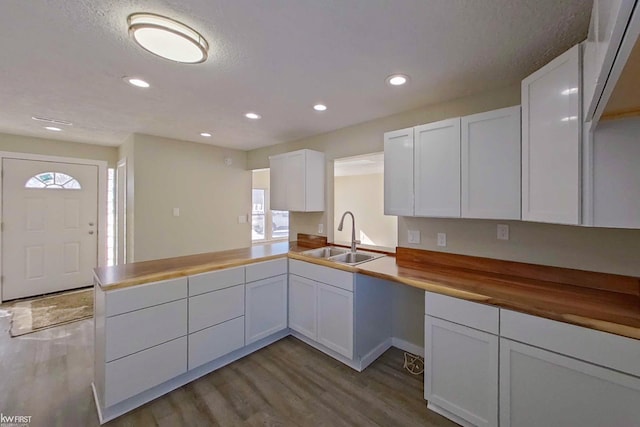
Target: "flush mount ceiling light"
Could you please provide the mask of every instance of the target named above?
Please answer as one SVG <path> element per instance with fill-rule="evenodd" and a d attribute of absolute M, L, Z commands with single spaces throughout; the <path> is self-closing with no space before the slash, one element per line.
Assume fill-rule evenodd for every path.
<path fill-rule="evenodd" d="M 213 136 L 209 133 L 207 132 L 203 132 L 199 134 L 202 136 L 205 137 L 209 137 Z"/>
<path fill-rule="evenodd" d="M 57 127 L 49 126 L 45 127 L 46 130 L 58 132 L 62 131 L 62 129 Z"/>
<path fill-rule="evenodd" d="M 135 86 L 141 88 L 149 88 L 150 84 L 144 80 L 134 77 L 126 77 L 127 76 L 123 77 L 124 81 L 133 86 Z"/>
<path fill-rule="evenodd" d="M 400 86 L 405 84 L 408 80 L 408 76 L 401 74 L 396 74 L 389 76 L 386 80 L 389 85 L 396 86 Z"/>
<path fill-rule="evenodd" d="M 249 119 L 256 120 L 261 118 L 261 115 L 258 114 L 253 112 L 249 112 L 245 114 L 245 117 Z"/>
<path fill-rule="evenodd" d="M 327 110 L 327 106 L 323 104 L 317 104 L 313 106 L 313 108 L 315 111 L 322 112 Z"/>
<path fill-rule="evenodd" d="M 194 64 L 206 61 L 209 47 L 207 41 L 195 30 L 181 23 L 166 17 L 149 13 L 134 13 L 128 17 L 129 33 L 135 42 L 147 51 L 163 58 L 182 63 Z"/>

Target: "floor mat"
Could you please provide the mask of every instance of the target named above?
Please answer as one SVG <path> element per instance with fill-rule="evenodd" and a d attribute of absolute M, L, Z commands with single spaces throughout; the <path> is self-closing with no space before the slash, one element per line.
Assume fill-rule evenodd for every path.
<path fill-rule="evenodd" d="M 2 308 L 11 312 L 12 316 L 10 335 L 16 337 L 52 327 L 92 317 L 93 313 L 93 289 L 85 289 L 78 291 L 67 292 L 51 296 L 47 296 L 3 304 Z"/>

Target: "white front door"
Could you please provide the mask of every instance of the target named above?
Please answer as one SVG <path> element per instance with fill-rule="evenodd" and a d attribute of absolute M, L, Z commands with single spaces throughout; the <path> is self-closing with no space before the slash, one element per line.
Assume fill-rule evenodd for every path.
<path fill-rule="evenodd" d="M 97 208 L 98 166 L 5 158 L 2 162 L 3 175 L 2 186 L 2 216 L 3 220 L 2 259 L 3 280 L 2 287 L 2 301 L 92 285 L 92 270 L 97 264 Z"/>

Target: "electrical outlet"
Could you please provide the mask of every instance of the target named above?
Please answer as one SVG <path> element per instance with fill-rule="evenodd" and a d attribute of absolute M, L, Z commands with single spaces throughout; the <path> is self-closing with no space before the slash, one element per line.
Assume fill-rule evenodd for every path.
<path fill-rule="evenodd" d="M 509 240 L 509 226 L 505 224 L 498 224 L 497 227 L 497 239 L 502 240 Z"/>
<path fill-rule="evenodd" d="M 319 224 L 318 225 L 318 234 L 323 234 L 324 232 L 324 225 L 325 224 L 321 223 Z"/>
<path fill-rule="evenodd" d="M 420 231 L 418 230 L 408 230 L 408 243 L 413 244 L 419 244 L 420 242 Z"/>
<path fill-rule="evenodd" d="M 437 246 L 444 247 L 446 247 L 447 246 L 446 233 L 437 233 Z"/>

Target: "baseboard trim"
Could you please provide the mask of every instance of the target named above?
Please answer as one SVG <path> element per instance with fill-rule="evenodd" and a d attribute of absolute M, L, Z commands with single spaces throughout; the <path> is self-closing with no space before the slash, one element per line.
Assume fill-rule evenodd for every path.
<path fill-rule="evenodd" d="M 425 353 L 424 346 L 420 346 L 407 341 L 396 337 L 391 337 L 391 345 L 402 350 L 419 356 L 424 357 Z"/>
<path fill-rule="evenodd" d="M 360 361 L 361 371 L 365 369 L 372 363 L 392 346 L 392 338 L 388 338 L 372 350 L 369 353 L 362 357 Z"/>

